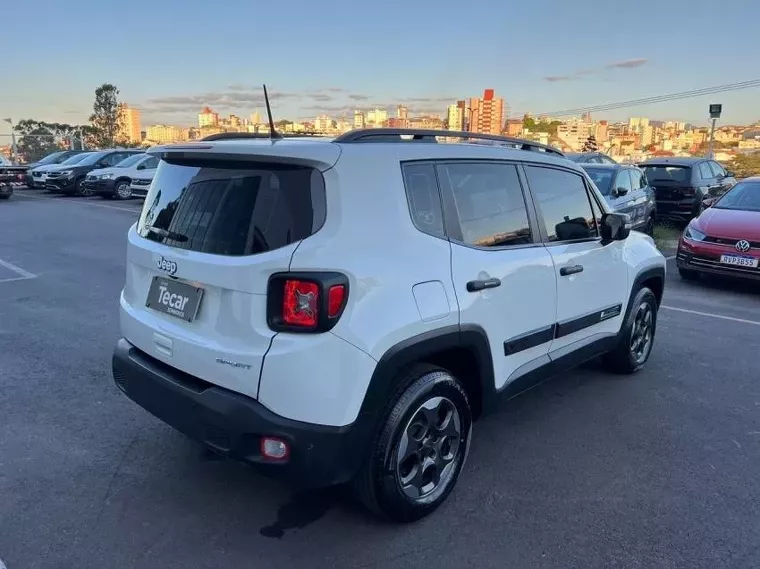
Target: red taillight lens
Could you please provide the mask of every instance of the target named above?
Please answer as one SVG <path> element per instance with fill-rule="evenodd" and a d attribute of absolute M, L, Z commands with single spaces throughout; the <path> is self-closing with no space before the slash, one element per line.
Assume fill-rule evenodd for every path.
<path fill-rule="evenodd" d="M 300 326 L 309 328 L 316 327 L 318 322 L 319 300 L 319 288 L 317 284 L 312 282 L 296 280 L 286 280 L 284 286 L 284 292 L 282 310 L 282 317 L 285 324 L 293 326 Z"/>
<path fill-rule="evenodd" d="M 312 333 L 322 333 L 331 330 L 339 321 L 346 306 L 350 292 L 348 278 L 343 274 L 335 272 L 305 271 L 288 271 L 271 275 L 267 287 L 267 322 L 270 328 L 277 332 Z"/>
<path fill-rule="evenodd" d="M 335 285 L 330 288 L 328 294 L 328 318 L 334 318 L 340 314 L 345 300 L 346 289 L 344 285 Z"/>

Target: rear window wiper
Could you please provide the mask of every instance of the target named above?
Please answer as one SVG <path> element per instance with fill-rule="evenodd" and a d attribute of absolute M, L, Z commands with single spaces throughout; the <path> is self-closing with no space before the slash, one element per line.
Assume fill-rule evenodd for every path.
<path fill-rule="evenodd" d="M 176 241 L 181 242 L 187 242 L 189 239 L 189 237 L 183 234 L 177 232 L 171 231 L 165 229 L 150 225 L 146 225 L 147 230 L 160 236 L 166 238 Z"/>

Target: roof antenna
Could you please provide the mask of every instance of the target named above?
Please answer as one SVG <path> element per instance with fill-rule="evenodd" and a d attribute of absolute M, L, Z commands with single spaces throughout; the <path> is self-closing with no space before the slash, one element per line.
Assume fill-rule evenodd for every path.
<path fill-rule="evenodd" d="M 270 130 L 270 139 L 272 140 L 281 139 L 283 136 L 276 132 L 272 113 L 267 90 L 265 83 L 263 87 L 265 103 L 267 112 Z"/>

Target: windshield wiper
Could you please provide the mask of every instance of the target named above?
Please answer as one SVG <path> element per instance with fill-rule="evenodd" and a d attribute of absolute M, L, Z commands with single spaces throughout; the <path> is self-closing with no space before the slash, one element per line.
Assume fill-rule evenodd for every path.
<path fill-rule="evenodd" d="M 145 225 L 147 230 L 160 236 L 166 238 L 176 241 L 181 242 L 187 242 L 189 239 L 189 237 L 183 234 L 150 225 Z"/>

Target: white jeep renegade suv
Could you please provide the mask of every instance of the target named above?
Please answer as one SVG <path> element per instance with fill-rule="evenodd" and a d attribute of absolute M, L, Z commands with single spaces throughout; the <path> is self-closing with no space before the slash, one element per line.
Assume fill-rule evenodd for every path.
<path fill-rule="evenodd" d="M 250 139 L 219 136 L 201 142 L 151 148 L 161 160 L 138 222 L 128 232 L 126 284 L 120 299 L 122 336 L 113 355 L 113 374 L 120 390 L 151 413 L 219 453 L 245 461 L 276 477 L 310 487 L 350 482 L 361 500 L 374 511 L 399 521 L 415 520 L 433 511 L 451 493 L 467 457 L 474 420 L 506 397 L 600 354 L 616 372 L 631 373 L 641 368 L 651 352 L 665 276 L 665 261 L 648 236 L 629 231 L 628 216 L 612 213 L 583 170 L 555 149 L 520 140 L 463 133 L 374 129 L 356 131 L 331 139 Z M 482 144 L 442 142 L 454 136 Z"/>

